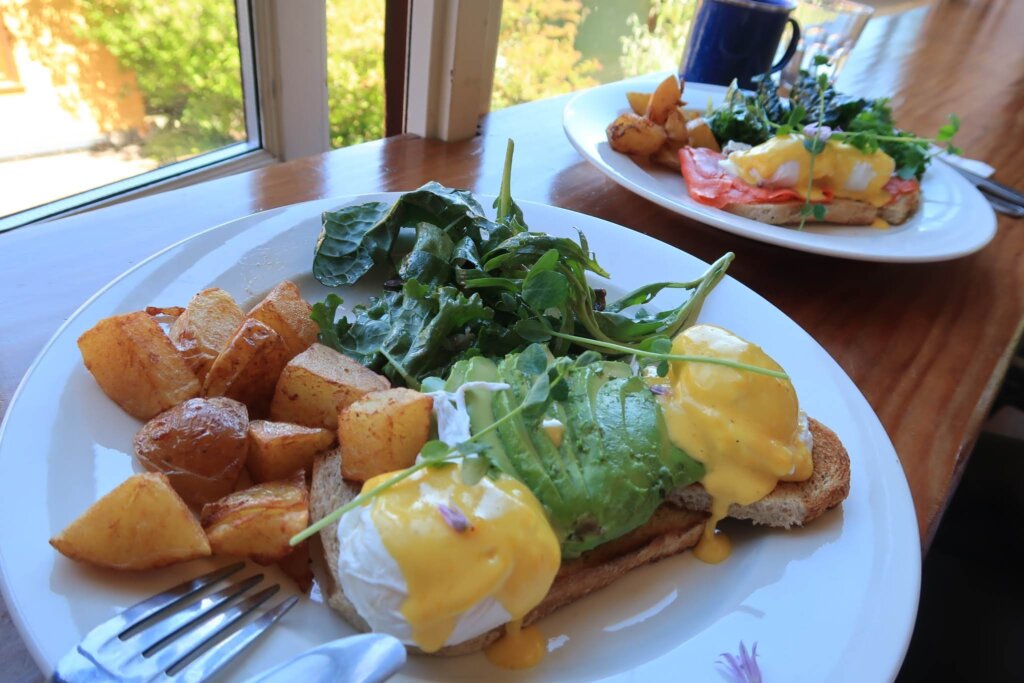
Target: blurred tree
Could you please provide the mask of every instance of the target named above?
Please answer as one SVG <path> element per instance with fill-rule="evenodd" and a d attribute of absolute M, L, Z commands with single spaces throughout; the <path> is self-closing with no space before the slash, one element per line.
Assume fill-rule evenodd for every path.
<path fill-rule="evenodd" d="M 234 3 L 217 0 L 95 0 L 81 4 L 86 23 L 82 30 L 84 36 L 104 44 L 124 68 L 135 72 L 138 85 L 145 101 L 146 112 L 156 126 L 144 143 L 144 153 L 164 163 L 207 151 L 245 138 L 245 127 Z"/>
<path fill-rule="evenodd" d="M 622 50 L 619 62 L 625 77 L 678 68 L 696 5 L 695 0 L 652 0 L 647 16 L 642 17 L 635 13 L 627 18 L 628 34 L 621 38 Z"/>
<path fill-rule="evenodd" d="M 327 39 L 329 115 L 332 147 L 336 148 L 384 137 L 384 70 L 383 59 L 384 37 L 384 0 L 327 0 Z"/>
<path fill-rule="evenodd" d="M 582 2 L 578 0 L 504 0 L 491 106 L 498 109 L 519 103 L 556 95 L 596 85 L 598 81 L 593 77 L 601 68 L 601 64 L 595 59 L 582 59 L 580 52 L 575 49 L 574 43 L 582 17 Z"/>

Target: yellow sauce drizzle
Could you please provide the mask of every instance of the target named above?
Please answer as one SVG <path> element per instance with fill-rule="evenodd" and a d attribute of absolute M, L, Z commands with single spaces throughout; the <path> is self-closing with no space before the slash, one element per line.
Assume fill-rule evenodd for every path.
<path fill-rule="evenodd" d="M 813 468 L 810 453 L 800 437 L 798 401 L 791 381 L 718 365 L 695 362 L 671 362 L 669 376 L 672 393 L 661 401 L 671 442 L 705 465 L 705 476 L 701 482 L 712 499 L 711 514 L 695 553 L 699 559 L 712 563 L 721 562 L 730 555 L 730 542 L 723 533 L 716 531 L 717 523 L 726 516 L 732 504 L 746 505 L 758 501 L 772 491 L 780 480 L 799 481 L 809 477 Z M 772 370 L 782 369 L 758 347 L 721 328 L 708 325 L 696 325 L 679 334 L 673 341 L 672 353 L 725 358 Z"/>
<path fill-rule="evenodd" d="M 486 656 L 494 664 L 505 669 L 526 669 L 537 665 L 544 657 L 547 651 L 546 641 L 541 632 L 536 626 L 521 628 L 521 619 L 510 622 L 507 626 L 505 635 L 485 649 Z"/>
<path fill-rule="evenodd" d="M 453 465 L 437 468 L 424 468 L 371 501 L 371 516 L 384 545 L 399 566 L 409 591 L 400 611 L 411 627 L 414 642 L 426 653 L 441 649 L 453 632 L 460 616 L 488 597 L 497 600 L 514 619 L 521 619 L 546 596 L 560 565 L 560 546 L 539 502 L 527 488 L 511 478 L 484 479 L 474 485 L 463 484 L 459 467 Z M 457 509 L 465 518 L 469 527 L 459 531 L 438 511 L 441 504 Z M 374 488 L 395 474 L 391 473 L 371 479 L 364 484 L 364 491 Z"/>

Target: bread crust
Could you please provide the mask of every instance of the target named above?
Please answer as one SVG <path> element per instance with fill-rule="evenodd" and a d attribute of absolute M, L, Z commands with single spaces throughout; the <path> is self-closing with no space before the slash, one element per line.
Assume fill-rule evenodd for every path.
<path fill-rule="evenodd" d="M 849 199 L 835 199 L 827 204 L 827 211 L 822 222 L 831 224 L 848 225 L 871 225 L 878 217 L 892 225 L 899 225 L 907 221 L 917 210 L 920 204 L 920 191 L 902 194 L 884 207 L 876 207 L 868 203 Z M 729 204 L 723 207 L 725 211 L 757 221 L 774 225 L 786 225 L 799 224 L 802 218 L 801 211 L 805 205 L 801 200 L 788 202 L 772 203 Z"/>
<path fill-rule="evenodd" d="M 710 501 L 702 486 L 696 484 L 672 494 L 645 525 L 574 559 L 563 563 L 550 590 L 542 602 L 524 618 L 524 624 L 529 625 L 591 593 L 612 583 L 633 569 L 682 552 L 696 545 L 704 528 Z M 750 506 L 732 506 L 730 516 L 786 527 L 811 521 L 842 501 L 849 492 L 849 459 L 845 449 L 834 432 L 811 418 L 809 425 L 814 438 L 812 457 L 815 472 L 806 482 L 783 482 L 765 499 Z M 341 457 L 338 448 L 317 457 L 314 463 L 310 499 L 311 522 L 320 519 L 357 496 L 360 489 L 341 478 Z M 360 631 L 369 632 L 370 628 L 345 595 L 338 582 L 338 554 L 337 523 L 326 526 L 320 533 L 320 544 L 311 544 L 311 553 L 323 553 L 323 563 L 314 563 L 314 567 L 326 567 L 327 573 L 317 572 L 321 590 L 329 605 Z M 502 625 L 470 640 L 429 653 L 436 656 L 454 656 L 478 652 L 505 634 Z M 416 647 L 409 650 L 422 654 Z"/>
<path fill-rule="evenodd" d="M 848 496 L 850 484 L 850 465 L 848 453 L 834 431 L 810 417 L 808 421 L 813 440 L 812 460 L 813 468 L 811 478 L 801 482 L 780 482 L 768 496 L 750 505 L 731 505 L 728 517 L 750 520 L 754 523 L 785 528 L 800 526 L 812 521 L 840 503 Z M 669 495 L 669 501 L 691 510 L 706 512 L 710 511 L 711 500 L 703 486 L 697 483 Z"/>

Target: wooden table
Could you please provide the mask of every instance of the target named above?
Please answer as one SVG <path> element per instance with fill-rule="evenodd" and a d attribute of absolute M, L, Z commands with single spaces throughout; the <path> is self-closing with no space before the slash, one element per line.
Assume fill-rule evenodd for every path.
<path fill-rule="evenodd" d="M 817 339 L 840 364 L 866 396 L 892 438 L 909 479 L 925 548 L 931 539 L 999 385 L 1024 325 L 1024 222 L 1000 218 L 996 240 L 980 253 L 951 262 L 919 265 L 872 264 L 808 255 L 742 239 L 675 215 L 621 189 L 583 161 L 567 142 L 561 128 L 562 97 L 497 112 L 487 117 L 478 138 L 453 144 L 404 136 L 344 149 L 0 235 L 0 340 L 0 412 L 5 410 L 19 380 L 51 334 L 92 292 L 151 253 L 200 230 L 237 217 L 291 203 L 335 195 L 412 189 L 429 180 L 491 194 L 498 189 L 506 138 L 517 140 L 514 196 L 581 211 L 645 232 L 708 261 L 731 249 L 738 256 L 729 273 L 771 301 Z M 934 131 L 953 110 L 965 120 L 960 142 L 966 154 L 998 167 L 997 179 L 1023 186 L 1024 90 L 1017 86 L 1024 74 L 1018 27 L 1024 26 L 1024 3 L 1007 0 L 958 0 L 876 18 L 843 75 L 843 90 L 892 95 L 898 121 L 911 130 Z M 0 680 L 34 680 L 40 677 L 4 611 L 0 607 Z"/>

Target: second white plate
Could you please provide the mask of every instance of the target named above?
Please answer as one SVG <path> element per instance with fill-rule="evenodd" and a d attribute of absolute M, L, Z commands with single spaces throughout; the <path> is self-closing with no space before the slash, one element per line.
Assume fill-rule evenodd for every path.
<path fill-rule="evenodd" d="M 582 92 L 571 100 L 564 110 L 563 125 L 569 140 L 584 158 L 611 179 L 631 191 L 681 215 L 748 238 L 807 252 L 867 261 L 894 262 L 924 262 L 948 260 L 972 253 L 982 248 L 994 237 L 996 228 L 995 214 L 980 192 L 950 168 L 937 161 L 931 164 L 922 181 L 923 202 L 920 209 L 906 224 L 883 230 L 869 227 L 850 227 L 809 224 L 802 230 L 765 224 L 698 203 L 689 196 L 681 174 L 655 165 L 640 165 L 628 156 L 612 150 L 606 139 L 605 129 L 617 115 L 628 110 L 626 91 L 651 92 L 666 74 L 656 74 L 613 83 Z M 725 87 L 687 82 L 683 97 L 689 107 L 704 108 L 709 101 L 717 105 L 724 97 Z"/>

